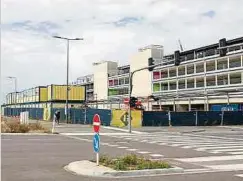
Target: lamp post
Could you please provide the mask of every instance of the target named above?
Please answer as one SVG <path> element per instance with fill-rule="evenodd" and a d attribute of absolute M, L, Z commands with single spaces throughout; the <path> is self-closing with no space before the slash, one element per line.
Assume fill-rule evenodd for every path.
<path fill-rule="evenodd" d="M 10 76 L 6 77 L 12 80 L 13 78 L 14 80 L 14 89 L 16 93 L 17 91 L 17 77 Z"/>
<path fill-rule="evenodd" d="M 67 57 L 66 72 L 67 70 L 66 79 L 66 102 L 65 109 L 66 119 L 66 123 L 68 123 L 68 114 L 69 116 L 68 109 L 68 105 L 69 93 L 68 95 L 69 91 L 69 41 L 72 40 L 83 40 L 83 38 L 69 38 L 58 36 L 53 36 L 53 38 L 61 39 L 66 40 L 67 44 Z"/>

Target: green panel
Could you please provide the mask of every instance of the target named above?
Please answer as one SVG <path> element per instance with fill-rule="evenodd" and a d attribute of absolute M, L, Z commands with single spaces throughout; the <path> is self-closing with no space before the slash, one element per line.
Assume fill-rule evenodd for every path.
<path fill-rule="evenodd" d="M 160 91 L 160 83 L 154 83 L 153 86 L 153 91 L 156 92 Z"/>

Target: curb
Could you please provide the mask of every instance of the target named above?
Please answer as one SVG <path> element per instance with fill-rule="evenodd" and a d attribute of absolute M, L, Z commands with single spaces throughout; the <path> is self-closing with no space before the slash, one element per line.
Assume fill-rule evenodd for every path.
<path fill-rule="evenodd" d="M 14 136 L 23 135 L 28 136 L 33 135 L 44 136 L 49 135 L 47 136 L 52 135 L 54 135 L 52 136 L 59 134 L 57 133 L 52 133 L 54 134 L 48 133 L 1 133 L 1 135 L 10 135 Z"/>
<path fill-rule="evenodd" d="M 64 167 L 65 170 L 74 174 L 79 175 L 95 177 L 100 177 L 113 178 L 120 177 L 118 178 L 129 177 L 136 177 L 156 175 L 166 174 L 175 173 L 184 173 L 184 169 L 179 167 L 175 167 L 166 169 L 151 169 L 141 170 L 121 171 L 117 171 L 107 167 L 103 166 L 96 166 L 95 163 L 94 163 L 87 161 L 75 161 L 77 162 L 73 162 Z M 89 163 L 87 164 L 94 164 L 90 167 L 85 164 Z"/>

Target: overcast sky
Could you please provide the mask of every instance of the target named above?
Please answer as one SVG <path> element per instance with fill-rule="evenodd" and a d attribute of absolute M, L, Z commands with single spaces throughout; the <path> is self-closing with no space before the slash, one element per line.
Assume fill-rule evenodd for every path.
<path fill-rule="evenodd" d="M 73 80 L 80 76 L 92 73 L 92 63 L 102 60 L 118 60 L 120 65 L 128 64 L 129 58 L 132 54 L 136 53 L 138 48 L 151 44 L 159 44 L 163 45 L 166 53 L 171 53 L 178 48 L 179 37 L 185 50 L 212 43 L 216 43 L 220 38 L 225 38 L 229 39 L 238 37 L 243 35 L 243 18 L 242 14 L 243 0 L 1 0 L 1 71 L 1 96 L 5 96 L 6 93 L 14 90 L 14 84 L 5 76 L 14 76 L 18 78 L 18 91 L 40 85 L 57 84 L 65 83 L 66 48 L 65 42 L 57 39 L 53 39 L 51 35 L 57 35 L 71 37 L 83 37 L 85 41 L 71 42 L 70 49 L 70 78 Z"/>

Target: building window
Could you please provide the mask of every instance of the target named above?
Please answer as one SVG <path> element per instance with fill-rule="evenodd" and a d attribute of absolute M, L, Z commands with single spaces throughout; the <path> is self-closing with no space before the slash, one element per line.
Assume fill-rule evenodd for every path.
<path fill-rule="evenodd" d="M 242 57 L 239 56 L 235 57 L 229 58 L 229 68 L 241 67 L 241 58 Z"/>
<path fill-rule="evenodd" d="M 194 74 L 194 64 L 189 64 L 191 65 L 187 65 L 187 74 Z"/>
<path fill-rule="evenodd" d="M 189 89 L 190 88 L 194 88 L 194 79 L 187 79 L 187 88 Z"/>
<path fill-rule="evenodd" d="M 241 84 L 241 73 L 231 73 L 230 76 L 230 84 Z"/>
<path fill-rule="evenodd" d="M 182 76 L 185 75 L 185 66 L 180 66 L 182 67 L 178 67 L 178 76 Z"/>
<path fill-rule="evenodd" d="M 206 79 L 207 86 L 215 86 L 216 85 L 215 76 L 207 76 Z"/>
<path fill-rule="evenodd" d="M 118 79 L 114 79 L 114 84 L 115 86 L 118 85 Z"/>
<path fill-rule="evenodd" d="M 162 82 L 161 85 L 161 90 L 168 90 L 168 82 Z"/>
<path fill-rule="evenodd" d="M 168 78 L 168 69 L 166 70 L 162 70 L 161 73 L 161 78 Z"/>
<path fill-rule="evenodd" d="M 169 82 L 169 89 L 172 90 L 176 90 L 176 82 Z"/>
<path fill-rule="evenodd" d="M 153 79 L 156 80 L 161 78 L 160 72 L 153 72 Z"/>
<path fill-rule="evenodd" d="M 213 61 L 208 61 L 210 62 L 206 62 L 206 70 L 207 72 L 211 71 L 215 71 L 215 62 Z"/>
<path fill-rule="evenodd" d="M 204 64 L 202 63 L 200 64 L 196 64 L 196 73 L 200 73 L 204 72 Z"/>
<path fill-rule="evenodd" d="M 129 77 L 126 77 L 125 80 L 125 84 L 129 84 Z"/>
<path fill-rule="evenodd" d="M 172 77 L 176 77 L 176 69 L 169 69 L 169 76 Z"/>
<path fill-rule="evenodd" d="M 196 80 L 196 86 L 197 88 L 204 87 L 204 78 L 201 77 L 197 77 Z"/>
<path fill-rule="evenodd" d="M 217 75 L 217 84 L 220 85 L 227 85 L 228 83 L 228 75 L 226 74 L 224 75 Z"/>
<path fill-rule="evenodd" d="M 119 85 L 123 85 L 125 82 L 124 78 L 120 78 L 119 81 Z"/>
<path fill-rule="evenodd" d="M 179 80 L 179 84 L 178 82 L 179 86 L 179 89 L 185 89 L 185 79 Z"/>
<path fill-rule="evenodd" d="M 109 86 L 113 86 L 114 85 L 114 81 L 113 80 L 109 80 Z"/>
<path fill-rule="evenodd" d="M 227 59 L 219 59 L 221 60 L 217 60 L 217 70 L 228 69 L 228 63 Z"/>
<path fill-rule="evenodd" d="M 155 92 L 159 92 L 160 90 L 160 83 L 154 83 L 153 86 L 153 91 Z"/>

